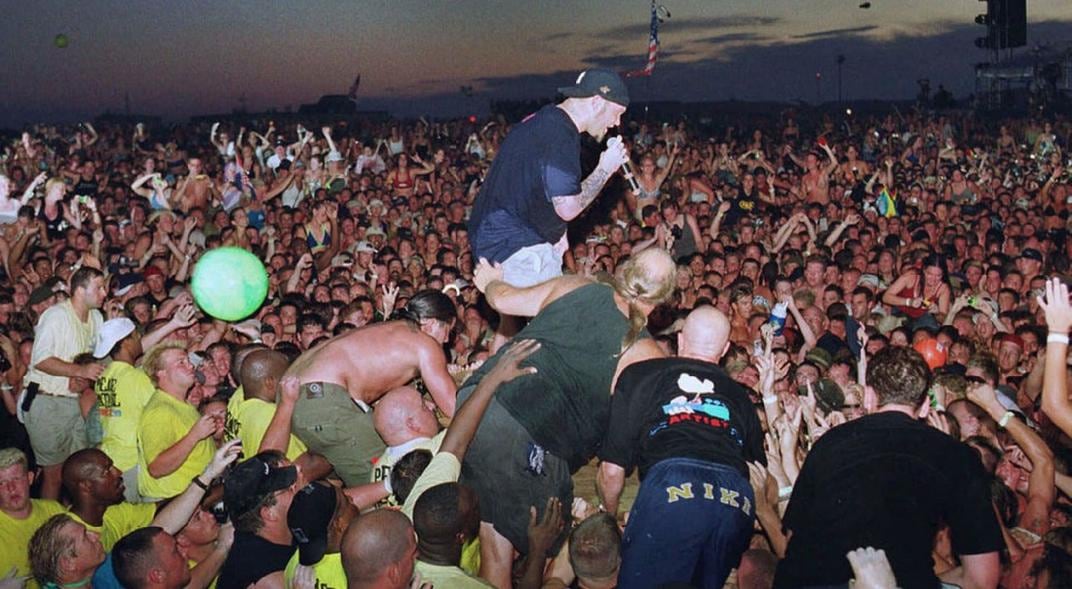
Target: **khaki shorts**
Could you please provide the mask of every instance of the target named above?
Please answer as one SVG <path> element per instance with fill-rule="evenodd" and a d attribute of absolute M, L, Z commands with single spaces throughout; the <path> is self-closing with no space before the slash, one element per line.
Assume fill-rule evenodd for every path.
<path fill-rule="evenodd" d="M 86 431 L 86 424 L 80 410 L 77 398 L 60 397 L 39 393 L 33 400 L 30 410 L 25 416 L 25 423 L 37 463 L 43 466 L 61 465 L 72 453 L 89 447 Z"/>
<path fill-rule="evenodd" d="M 552 244 L 543 243 L 522 248 L 513 254 L 502 263 L 503 281 L 512 286 L 520 288 L 532 286 L 562 275 L 562 257 L 556 253 Z"/>
<path fill-rule="evenodd" d="M 374 427 L 371 407 L 353 400 L 346 389 L 335 383 L 312 382 L 301 385 L 301 393 L 292 418 L 292 432 L 312 451 L 322 455 L 333 465 L 335 471 L 348 487 L 369 483 L 375 460 L 380 457 L 386 447 Z"/>

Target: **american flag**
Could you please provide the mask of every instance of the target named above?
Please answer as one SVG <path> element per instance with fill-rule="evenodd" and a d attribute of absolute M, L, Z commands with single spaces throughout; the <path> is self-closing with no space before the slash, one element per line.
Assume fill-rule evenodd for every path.
<path fill-rule="evenodd" d="M 651 5 L 651 15 L 648 56 L 646 65 L 643 69 L 631 71 L 626 73 L 626 77 L 650 76 L 654 69 L 657 60 L 659 44 L 658 33 L 658 27 L 660 20 L 658 15 L 656 3 L 653 1 Z"/>

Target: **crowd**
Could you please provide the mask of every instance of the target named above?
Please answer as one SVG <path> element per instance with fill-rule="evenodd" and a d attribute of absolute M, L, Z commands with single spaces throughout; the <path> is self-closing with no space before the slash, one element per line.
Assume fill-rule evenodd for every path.
<path fill-rule="evenodd" d="M 339 122 L 317 129 L 259 118 L 222 124 L 36 126 L 3 144 L 0 165 L 0 570 L 0 587 L 417 587 L 845 587 L 854 578 L 857 587 L 1072 587 L 1072 407 L 1067 388 L 1072 194 L 1071 121 L 1059 117 L 992 120 L 972 113 L 897 112 L 879 116 L 820 116 L 798 123 L 792 110 L 726 127 L 646 120 L 610 91 L 591 97 L 580 80 L 563 102 L 537 114 L 541 127 L 518 121 Z M 228 323 L 202 314 L 188 287 L 198 256 L 221 245 L 246 249 L 264 260 L 270 283 L 268 298 L 250 319 Z M 572 476 L 586 467 L 598 488 L 574 488 Z M 635 501 L 622 500 L 634 469 L 641 477 Z M 615 126 L 621 138 L 598 143 Z M 522 209 L 532 227 L 509 216 Z M 494 187 L 518 189 L 504 200 Z"/>

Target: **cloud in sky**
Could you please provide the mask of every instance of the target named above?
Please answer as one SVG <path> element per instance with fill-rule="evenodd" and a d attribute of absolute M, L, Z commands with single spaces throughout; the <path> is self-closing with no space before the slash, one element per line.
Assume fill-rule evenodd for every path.
<path fill-rule="evenodd" d="M 812 39 L 819 38 L 840 37 L 860 34 L 876 30 L 880 27 L 876 25 L 868 25 L 864 26 L 852 27 L 833 29 L 820 31 L 797 35 L 792 36 L 795 39 Z"/>
<path fill-rule="evenodd" d="M 714 30 L 730 28 L 751 28 L 768 27 L 778 23 L 782 20 L 778 17 L 755 15 L 729 15 L 725 16 L 698 17 L 685 19 L 672 18 L 663 23 L 661 30 L 671 32 L 675 34 L 700 33 L 708 33 Z M 615 27 L 598 34 L 601 37 L 618 40 L 632 40 L 647 35 L 651 24 L 646 21 Z"/>

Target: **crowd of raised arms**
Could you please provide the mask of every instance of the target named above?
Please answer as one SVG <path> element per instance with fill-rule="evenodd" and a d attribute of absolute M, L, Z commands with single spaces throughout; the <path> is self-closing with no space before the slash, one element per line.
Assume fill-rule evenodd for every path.
<path fill-rule="evenodd" d="M 532 377 L 541 339 L 497 339 L 501 315 L 558 313 L 552 293 L 526 314 L 517 310 L 493 266 L 473 258 L 467 222 L 491 166 L 517 120 L 316 123 L 289 116 L 217 123 L 36 125 L 0 145 L 0 588 L 37 587 L 334 587 L 615 587 L 632 538 L 621 536 L 630 504 L 615 481 L 637 464 L 621 464 L 616 425 L 583 456 L 599 485 L 580 484 L 573 504 L 508 505 L 530 524 L 510 538 L 518 553 L 511 577 L 481 574 L 494 566 L 475 541 L 493 481 L 469 488 L 484 463 L 465 459 L 499 385 Z M 673 259 L 672 290 L 638 315 L 632 301 L 624 312 L 659 347 L 651 354 L 686 357 L 703 335 L 689 334 L 689 321 L 706 326 L 716 353 L 704 355 L 747 391 L 762 445 L 745 469 L 754 497 L 742 505 L 755 530 L 726 584 L 736 587 L 834 586 L 807 572 L 809 550 L 831 538 L 880 538 L 846 528 L 830 497 L 842 497 L 845 513 L 860 509 L 859 488 L 828 472 L 841 462 L 868 461 L 866 453 L 811 455 L 821 440 L 882 407 L 899 406 L 944 439 L 973 451 L 992 509 L 956 511 L 963 490 L 936 480 L 911 460 L 883 462 L 892 489 L 930 487 L 940 510 L 915 514 L 938 534 L 905 550 L 849 542 L 838 558 L 859 587 L 914 587 L 916 577 L 967 587 L 1072 587 L 1072 406 L 1067 389 L 1072 269 L 1072 121 L 1062 117 L 1008 118 L 918 110 L 849 117 L 786 113 L 739 117 L 735 124 L 649 121 L 632 112 L 620 126 L 636 184 L 617 174 L 570 228 L 563 272 L 611 285 L 622 297 L 645 251 Z M 270 280 L 267 300 L 249 319 L 228 323 L 202 314 L 188 287 L 200 255 L 224 245 L 249 250 L 264 262 Z M 335 440 L 331 424 L 349 411 L 368 423 L 358 442 Z M 669 484 L 670 501 L 720 500 L 718 490 Z M 901 576 L 904 561 L 923 550 L 929 577 Z M 980 560 L 988 546 L 992 516 L 1001 535 L 993 566 Z M 311 405 L 334 386 L 351 395 L 342 406 Z M 529 469 L 540 474 L 544 450 L 531 444 Z M 927 365 L 923 374 L 902 354 L 917 349 Z M 521 402 L 541 406 L 541 390 L 527 390 Z M 923 397 L 891 392 L 917 383 Z M 877 528 L 889 522 L 855 514 Z"/>

